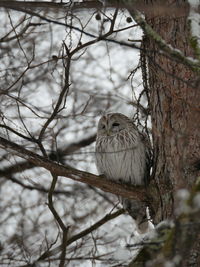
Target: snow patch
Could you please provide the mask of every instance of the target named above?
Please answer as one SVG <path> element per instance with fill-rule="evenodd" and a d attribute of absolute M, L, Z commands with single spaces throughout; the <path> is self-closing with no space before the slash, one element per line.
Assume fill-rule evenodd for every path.
<path fill-rule="evenodd" d="M 179 263 L 180 265 L 181 257 L 180 255 L 176 255 L 171 261 L 167 261 L 164 265 L 164 267 L 174 267 L 178 265 Z"/>
<path fill-rule="evenodd" d="M 200 3 L 199 0 L 188 0 L 188 1 L 190 5 L 190 12 L 188 18 L 191 24 L 191 33 L 193 37 L 197 40 L 199 47 L 200 45 L 200 14 L 198 12 L 198 7 Z"/>
<path fill-rule="evenodd" d="M 176 195 L 179 202 L 179 204 L 177 208 L 176 209 L 176 214 L 179 215 L 185 213 L 187 214 L 188 213 L 191 211 L 191 207 L 188 205 L 187 200 L 189 199 L 190 195 L 189 191 L 185 189 L 182 189 L 178 190 Z"/>
<path fill-rule="evenodd" d="M 114 253 L 114 255 L 113 255 L 116 260 L 122 260 L 126 261 L 128 257 L 129 258 L 130 257 L 130 253 L 127 249 L 123 248 L 118 248 Z"/>
<path fill-rule="evenodd" d="M 200 193 L 197 193 L 194 198 L 193 201 L 194 207 L 195 209 L 200 210 Z"/>
<path fill-rule="evenodd" d="M 188 190 L 186 189 L 181 189 L 177 191 L 177 198 L 181 200 L 188 200 L 190 196 L 190 194 Z"/>

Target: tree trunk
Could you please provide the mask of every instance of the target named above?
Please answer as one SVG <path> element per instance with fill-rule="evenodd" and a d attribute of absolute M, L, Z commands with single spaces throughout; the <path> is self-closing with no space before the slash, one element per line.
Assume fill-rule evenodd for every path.
<path fill-rule="evenodd" d="M 174 216 L 174 210 L 177 206 L 176 195 L 178 189 L 185 188 L 190 190 L 200 172 L 199 168 L 200 154 L 200 86 L 195 81 L 196 75 L 183 64 L 158 53 L 159 49 L 153 40 L 148 39 L 146 45 L 150 51 L 152 50 L 155 52 L 150 53 L 149 62 L 149 79 L 152 116 L 153 138 L 155 153 L 155 177 L 160 187 L 163 206 L 163 210 L 162 215 L 164 219 Z M 147 18 L 147 21 L 152 27 L 167 43 L 180 50 L 187 56 L 194 56 L 193 51 L 190 45 L 190 33 L 186 17 L 173 16 L 151 17 Z"/>
<path fill-rule="evenodd" d="M 148 55 L 150 98 L 152 117 L 152 127 L 154 150 L 154 177 L 159 188 L 161 201 L 159 209 L 156 215 L 155 222 L 157 223 L 164 219 L 176 218 L 178 205 L 177 191 L 181 189 L 191 190 L 191 189 L 200 173 L 200 88 L 197 75 L 182 63 L 177 61 L 158 52 L 159 48 L 153 40 L 147 37 L 145 43 Z M 160 17 L 153 14 L 146 17 L 147 23 L 169 44 L 173 47 L 181 50 L 185 56 L 195 57 L 194 52 L 190 44 L 190 30 L 186 16 L 180 15 L 180 17 L 172 14 L 171 16 L 168 15 Z M 195 249 L 198 256 L 195 261 L 200 266 L 199 254 L 200 240 L 197 235 L 195 239 L 193 255 L 195 254 Z M 189 266 L 189 258 L 187 257 L 183 262 L 183 266 Z M 183 3 L 185 1 L 177 1 L 176 5 Z M 170 4 L 175 1 L 164 1 Z"/>

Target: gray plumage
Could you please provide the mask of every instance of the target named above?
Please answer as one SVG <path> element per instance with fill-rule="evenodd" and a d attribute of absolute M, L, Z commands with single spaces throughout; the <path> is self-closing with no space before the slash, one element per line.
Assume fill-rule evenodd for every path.
<path fill-rule="evenodd" d="M 104 174 L 109 179 L 118 182 L 128 183 L 132 185 L 148 185 L 149 169 L 149 149 L 144 135 L 140 133 L 132 121 L 124 115 L 119 113 L 111 113 L 101 117 L 98 124 L 98 127 L 96 143 L 96 163 L 99 174 Z M 146 214 L 144 204 L 134 200 L 129 200 L 124 198 L 120 199 L 125 209 L 127 209 L 130 215 L 139 223 Z"/>

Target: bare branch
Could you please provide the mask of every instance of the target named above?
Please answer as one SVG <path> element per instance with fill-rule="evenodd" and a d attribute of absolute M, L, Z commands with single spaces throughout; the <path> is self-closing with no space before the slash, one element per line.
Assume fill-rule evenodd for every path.
<path fill-rule="evenodd" d="M 129 185 L 119 184 L 110 181 L 102 177 L 86 172 L 75 169 L 69 166 L 65 166 L 54 162 L 43 157 L 16 144 L 1 137 L 0 138 L 0 146 L 13 154 L 25 159 L 30 162 L 37 166 L 43 167 L 51 172 L 56 175 L 66 177 L 79 182 L 85 183 L 89 185 L 97 187 L 103 191 L 108 192 L 125 197 L 129 198 L 138 199 L 141 201 L 146 201 L 146 189 L 142 187 L 136 186 L 138 187 L 133 187 Z"/>
<path fill-rule="evenodd" d="M 109 214 L 107 214 L 101 219 L 91 226 L 87 228 L 81 232 L 75 235 L 68 239 L 66 243 L 67 245 L 68 246 L 74 242 L 78 240 L 92 232 L 100 227 L 109 221 L 119 216 L 125 212 L 125 210 L 123 209 L 121 209 L 117 211 Z M 58 253 L 62 249 L 62 245 L 59 246 L 53 249 L 42 254 L 36 262 L 46 259 L 46 258 L 54 255 Z M 25 267 L 24 265 L 23 267 Z"/>

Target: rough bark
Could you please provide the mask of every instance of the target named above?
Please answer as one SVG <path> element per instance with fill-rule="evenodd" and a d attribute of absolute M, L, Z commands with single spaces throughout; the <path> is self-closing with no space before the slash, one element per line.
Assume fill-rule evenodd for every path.
<path fill-rule="evenodd" d="M 163 210 L 161 214 L 163 218 L 169 218 L 174 216 L 174 210 L 177 206 L 176 197 L 177 189 L 185 188 L 190 190 L 200 173 L 198 165 L 200 157 L 200 115 L 199 111 L 200 105 L 200 85 L 195 83 L 197 76 L 183 64 L 172 59 L 157 53 L 159 49 L 153 40 L 148 39 L 148 49 L 156 52 L 149 54 L 149 79 L 152 116 L 153 136 L 153 140 L 155 152 L 155 177 L 160 187 L 161 194 L 163 205 Z M 177 17 L 172 14 L 171 16 L 153 17 L 148 17 L 147 21 L 153 28 L 164 40 L 175 48 L 179 49 L 187 56 L 194 56 L 194 52 L 190 44 L 190 33 L 186 16 Z M 187 82 L 190 81 L 190 87 Z"/>
<path fill-rule="evenodd" d="M 199 163 L 200 158 L 200 88 L 197 74 L 180 61 L 175 59 L 165 53 L 158 53 L 162 50 L 155 41 L 147 35 L 145 39 L 145 46 L 147 50 L 148 59 L 149 81 L 153 139 L 154 149 L 154 178 L 159 188 L 160 194 L 160 205 L 154 220 L 157 223 L 164 219 L 173 219 L 176 223 L 174 233 L 171 233 L 170 241 L 171 245 L 166 248 L 166 252 L 170 248 L 170 253 L 166 257 L 170 259 L 177 255 L 181 255 L 181 261 L 177 266 L 200 266 L 200 262 L 199 249 L 200 245 L 198 220 L 197 217 L 190 216 L 186 218 L 178 218 L 177 211 L 179 204 L 177 196 L 178 189 L 186 189 L 190 191 L 200 173 Z M 178 16 L 172 13 L 167 15 L 157 16 L 153 14 L 146 16 L 147 23 L 164 39 L 166 43 L 177 49 L 181 50 L 185 56 L 195 57 L 195 53 L 191 45 L 191 36 L 186 14 L 185 16 Z M 185 1 L 170 1 L 164 1 L 171 5 L 185 4 Z M 158 266 L 159 261 L 155 261 L 153 266 Z M 130 266 L 140 266 L 135 263 Z M 148 5 L 149 1 L 145 1 Z M 158 257 L 158 253 L 154 258 Z"/>

